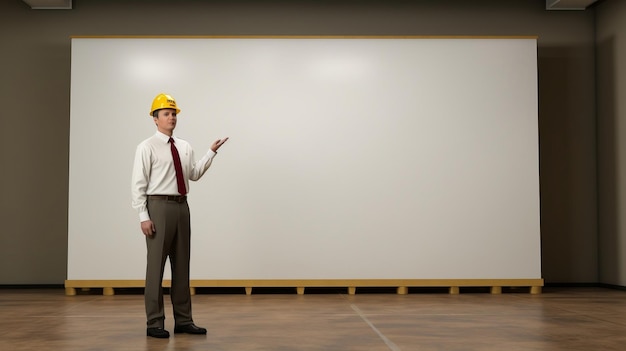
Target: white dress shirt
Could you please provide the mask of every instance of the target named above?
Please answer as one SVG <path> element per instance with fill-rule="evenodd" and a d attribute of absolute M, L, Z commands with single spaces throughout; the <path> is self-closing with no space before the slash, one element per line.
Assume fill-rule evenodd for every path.
<path fill-rule="evenodd" d="M 174 165 L 169 142 L 169 136 L 157 131 L 155 135 L 143 141 L 137 146 L 132 174 L 132 207 L 138 211 L 140 221 L 150 220 L 147 208 L 147 195 L 179 195 L 178 190 Z M 207 153 L 195 163 L 193 151 L 189 143 L 172 135 L 180 157 L 186 188 L 189 192 L 189 180 L 195 181 L 201 178 L 209 167 L 216 153 L 209 149 Z"/>

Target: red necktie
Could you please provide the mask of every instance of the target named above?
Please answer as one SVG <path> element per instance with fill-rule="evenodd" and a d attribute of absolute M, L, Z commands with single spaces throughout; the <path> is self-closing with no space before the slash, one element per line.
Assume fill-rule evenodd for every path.
<path fill-rule="evenodd" d="M 186 195 L 186 188 L 183 176 L 183 173 L 179 154 L 174 144 L 176 142 L 170 137 L 169 142 L 171 147 L 171 151 L 174 163 L 178 188 L 178 192 L 182 195 Z"/>

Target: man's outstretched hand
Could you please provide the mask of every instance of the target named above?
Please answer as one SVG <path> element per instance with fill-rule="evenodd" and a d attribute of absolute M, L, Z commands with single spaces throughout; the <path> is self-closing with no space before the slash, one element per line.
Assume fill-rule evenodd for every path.
<path fill-rule="evenodd" d="M 225 138 L 216 140 L 213 144 L 212 143 L 211 149 L 213 152 L 217 152 L 217 151 L 228 139 L 228 137 Z"/>

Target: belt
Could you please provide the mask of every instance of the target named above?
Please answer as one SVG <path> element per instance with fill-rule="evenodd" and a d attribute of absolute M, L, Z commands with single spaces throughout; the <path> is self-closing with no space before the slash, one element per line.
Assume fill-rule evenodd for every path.
<path fill-rule="evenodd" d="M 147 195 L 148 199 L 152 200 L 156 200 L 173 201 L 180 203 L 186 202 L 187 198 L 187 196 L 173 195 Z"/>

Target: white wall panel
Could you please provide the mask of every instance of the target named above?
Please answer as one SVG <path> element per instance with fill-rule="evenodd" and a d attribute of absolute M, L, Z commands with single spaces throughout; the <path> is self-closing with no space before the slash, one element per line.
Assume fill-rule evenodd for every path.
<path fill-rule="evenodd" d="M 192 214 L 192 279 L 474 279 L 541 278 L 539 216 L 536 39 L 490 39 L 188 38 L 74 38 L 72 44 L 68 279 L 143 279 L 145 275 L 145 240 L 139 229 L 138 216 L 130 206 L 130 179 L 135 146 L 156 130 L 148 113 L 153 97 L 162 91 L 175 97 L 181 109 L 176 134 L 192 143 L 197 154 L 204 153 L 215 139 L 230 136 L 204 178 L 191 185 L 189 200 Z"/>

